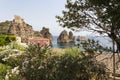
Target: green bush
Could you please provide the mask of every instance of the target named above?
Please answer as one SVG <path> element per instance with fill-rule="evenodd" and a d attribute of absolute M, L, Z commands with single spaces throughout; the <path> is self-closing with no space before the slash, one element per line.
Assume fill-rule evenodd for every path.
<path fill-rule="evenodd" d="M 6 65 L 8 65 L 12 67 L 13 68 L 17 66 L 19 66 L 23 63 L 24 57 L 25 59 L 24 51 L 22 51 L 11 49 L 6 49 L 8 50 L 4 50 L 0 52 L 0 62 Z"/>
<path fill-rule="evenodd" d="M 94 80 L 92 79 L 99 80 L 107 80 L 108 78 L 108 76 L 105 71 L 106 70 L 106 66 L 105 65 L 98 62 L 94 59 L 94 55 L 93 54 L 89 54 L 83 53 L 77 48 L 67 49 L 65 49 L 63 54 L 61 55 L 60 55 L 56 53 L 52 52 L 51 48 L 44 46 L 46 47 L 41 47 L 38 45 L 31 45 L 33 46 L 29 46 L 26 51 L 23 55 L 15 56 L 11 56 L 6 60 L 4 62 L 5 65 L 8 65 L 12 67 L 13 68 L 18 66 L 19 72 L 20 70 L 19 74 L 14 74 L 9 78 L 12 80 L 12 79 L 19 80 L 23 78 L 24 78 L 27 80 Z M 1 55 L 1 61 L 3 57 L 6 57 Z M 3 73 L 5 74 L 1 76 L 5 76 L 6 73 Z M 11 54 L 10 52 L 9 54 Z"/>
<path fill-rule="evenodd" d="M 81 53 L 79 49 L 75 48 L 71 49 L 66 49 L 64 53 L 65 54 L 59 55 L 52 55 L 55 53 L 53 53 L 47 48 L 42 48 L 36 45 L 37 46 L 33 46 L 29 47 L 28 52 L 26 54 L 26 59 L 25 59 L 21 68 L 21 75 L 27 78 L 25 79 L 28 80 L 92 80 L 94 78 L 96 80 L 106 80 L 108 76 L 106 74 L 105 70 L 105 66 L 103 64 L 99 64 L 92 56 Z"/>
<path fill-rule="evenodd" d="M 22 80 L 20 79 L 21 77 L 18 72 L 16 75 L 16 70 L 13 69 L 16 67 L 18 67 L 22 65 L 24 58 L 25 60 L 25 56 L 23 53 L 22 55 L 20 54 L 24 52 L 15 51 L 10 49 L 9 50 L 5 50 L 0 52 L 0 62 L 6 70 L 6 66 L 9 66 L 11 69 L 10 68 L 8 72 L 8 68 L 6 72 L 4 71 L 5 72 L 0 74 L 4 74 L 0 76 L 1 77 L 0 80 L 4 80 L 2 79 L 7 80 Z M 3 70 L 5 69 L 3 69 L 0 67 L 0 71 L 1 73 L 1 69 Z M 6 75 L 8 79 L 4 79 L 5 77 Z"/>
<path fill-rule="evenodd" d="M 6 22 L 2 22 L 1 21 L 0 26 L 6 27 L 4 26 L 9 26 L 11 22 L 12 21 L 4 21 Z"/>
<path fill-rule="evenodd" d="M 0 36 L 0 46 L 6 45 L 6 43 L 5 38 L 1 38 Z"/>
<path fill-rule="evenodd" d="M 13 43 L 9 45 L 9 48 L 12 49 L 16 49 L 21 51 L 25 51 L 26 49 L 26 48 L 16 43 Z"/>
<path fill-rule="evenodd" d="M 38 45 L 33 45 L 35 46 L 32 45 L 30 46 L 29 47 L 26 52 L 26 58 L 24 60 L 23 64 L 21 68 L 21 75 L 25 77 L 26 77 L 27 80 L 41 80 L 39 79 L 43 80 L 42 76 L 43 77 L 45 78 L 46 71 L 45 68 L 43 69 L 39 67 L 45 66 L 46 62 L 47 56 L 49 56 L 50 52 L 51 52 L 48 47 L 41 47 Z"/>
<path fill-rule="evenodd" d="M 15 36 L 5 35 L 0 35 L 0 46 L 3 46 L 9 44 L 11 42 L 16 40 L 16 37 Z"/>
<path fill-rule="evenodd" d="M 7 60 L 6 59 L 4 63 L 12 67 L 13 68 L 17 66 L 21 66 L 23 62 L 23 59 L 26 57 L 24 55 L 21 55 L 17 56 L 9 57 Z"/>
<path fill-rule="evenodd" d="M 7 71 L 11 69 L 11 67 L 3 64 L 1 62 L 0 64 L 0 80 L 4 80 L 5 76 L 7 73 Z"/>

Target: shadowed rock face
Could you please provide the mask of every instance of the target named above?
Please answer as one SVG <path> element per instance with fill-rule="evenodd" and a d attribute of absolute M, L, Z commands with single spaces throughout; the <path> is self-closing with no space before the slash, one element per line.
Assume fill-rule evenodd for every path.
<path fill-rule="evenodd" d="M 69 41 L 69 37 L 67 33 L 67 31 L 63 30 L 65 31 L 62 31 L 57 40 L 58 43 L 68 43 Z"/>
<path fill-rule="evenodd" d="M 62 31 L 57 40 L 58 43 L 65 43 L 74 42 L 75 39 L 72 32 L 71 33 L 70 31 L 68 36 L 67 31 L 63 30 L 65 31 Z"/>
<path fill-rule="evenodd" d="M 50 33 L 48 28 L 43 27 L 41 31 L 40 30 L 40 34 L 41 34 L 43 38 L 45 38 L 49 39 L 51 44 L 52 44 L 53 38 L 52 34 Z"/>
<path fill-rule="evenodd" d="M 43 37 L 43 35 L 38 31 L 34 31 L 34 37 Z"/>

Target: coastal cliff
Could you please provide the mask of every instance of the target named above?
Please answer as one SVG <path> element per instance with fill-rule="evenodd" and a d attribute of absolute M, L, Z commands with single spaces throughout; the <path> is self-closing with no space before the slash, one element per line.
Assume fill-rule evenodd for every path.
<path fill-rule="evenodd" d="M 35 36 L 34 35 L 34 29 L 33 31 L 32 26 L 28 25 L 30 24 L 25 23 L 23 19 L 19 16 L 16 16 L 15 14 L 14 18 L 9 27 L 8 32 L 10 34 L 21 37 L 22 42 L 27 42 L 27 38 Z"/>
<path fill-rule="evenodd" d="M 52 34 L 50 33 L 49 28 L 46 28 L 44 26 L 40 32 L 40 34 L 41 34 L 43 38 L 45 38 L 49 39 L 51 44 L 52 44 L 53 38 Z"/>
<path fill-rule="evenodd" d="M 45 38 L 50 39 L 51 43 L 53 39 L 52 36 L 52 34 L 50 33 L 48 28 L 42 27 L 44 28 L 40 31 L 34 31 L 31 25 L 27 24 L 24 20 L 24 19 L 19 16 L 15 15 L 13 20 L 12 21 L 8 21 L 2 22 L 0 24 L 0 34 L 14 35 L 20 37 L 21 37 L 21 41 L 23 42 L 27 42 L 28 38 L 35 37 Z"/>

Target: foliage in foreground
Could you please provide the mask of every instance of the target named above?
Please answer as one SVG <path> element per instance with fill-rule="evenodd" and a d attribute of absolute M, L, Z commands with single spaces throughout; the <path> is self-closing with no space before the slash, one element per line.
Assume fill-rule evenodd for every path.
<path fill-rule="evenodd" d="M 7 70 L 10 70 L 12 68 L 10 66 L 2 64 L 1 62 L 0 65 L 0 80 L 3 80 L 5 77 L 7 73 Z"/>
<path fill-rule="evenodd" d="M 23 75 L 26 79 L 27 80 L 59 80 L 93 80 L 91 79 L 100 80 L 105 80 L 109 77 L 106 74 L 105 70 L 105 66 L 103 64 L 99 64 L 92 56 L 81 53 L 79 49 L 75 48 L 71 49 L 66 49 L 63 55 L 53 55 L 56 54 L 52 52 L 47 48 L 41 48 L 38 46 L 33 46 L 28 49 L 28 50 L 26 58 L 23 64 L 22 65 L 21 69 L 22 77 Z"/>
<path fill-rule="evenodd" d="M 69 28 L 73 30 L 79 30 L 83 29 L 86 30 L 86 29 L 91 31 L 100 33 L 101 34 L 107 34 L 108 38 L 109 37 L 116 43 L 117 47 L 117 51 L 119 51 L 120 53 L 120 26 L 119 28 L 120 22 L 120 0 L 66 0 L 65 8 L 67 8 L 61 12 L 64 14 L 61 16 L 57 16 L 57 20 L 61 26 Z"/>
<path fill-rule="evenodd" d="M 92 79 L 99 80 L 107 80 L 108 77 L 105 71 L 105 67 L 103 64 L 99 64 L 94 58 L 91 54 L 87 54 L 87 55 L 81 52 L 78 48 L 66 49 L 65 49 L 63 54 L 61 55 L 58 54 L 52 51 L 52 49 L 47 47 L 41 47 L 38 45 L 33 45 L 35 46 L 30 46 L 22 55 L 14 56 L 12 56 L 7 59 L 3 61 L 2 62 L 4 56 L 2 55 L 1 59 L 1 63 L 7 65 L 11 66 L 12 69 L 8 71 L 4 77 L 3 78 L 3 79 L 6 78 L 5 76 L 7 76 L 7 78 L 6 80 L 20 80 L 24 78 L 26 80 L 94 80 Z M 14 53 L 17 54 L 19 53 Z"/>
<path fill-rule="evenodd" d="M 81 48 L 82 46 L 84 50 L 85 51 L 92 54 L 93 53 L 101 53 L 99 54 L 106 53 L 112 53 L 112 48 L 110 47 L 106 47 L 102 45 L 101 45 L 99 41 L 95 41 L 94 39 L 88 39 L 87 41 L 79 43 L 81 44 Z"/>

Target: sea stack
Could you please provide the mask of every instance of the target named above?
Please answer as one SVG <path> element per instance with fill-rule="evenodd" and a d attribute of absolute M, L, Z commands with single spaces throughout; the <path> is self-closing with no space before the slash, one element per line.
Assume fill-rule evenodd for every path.
<path fill-rule="evenodd" d="M 87 37 L 82 36 L 78 36 L 76 40 L 79 41 L 83 42 L 88 40 L 85 38 Z"/>
<path fill-rule="evenodd" d="M 63 31 L 62 31 L 57 40 L 58 43 L 63 43 L 76 42 L 74 41 L 75 39 L 72 32 L 70 30 L 69 34 L 70 35 L 68 35 L 66 30 L 65 30 Z"/>
<path fill-rule="evenodd" d="M 50 44 L 52 44 L 53 38 L 52 34 L 50 33 L 49 28 L 46 28 L 44 26 L 40 32 L 40 33 L 44 39 L 45 38 L 46 38 L 50 40 Z"/>

